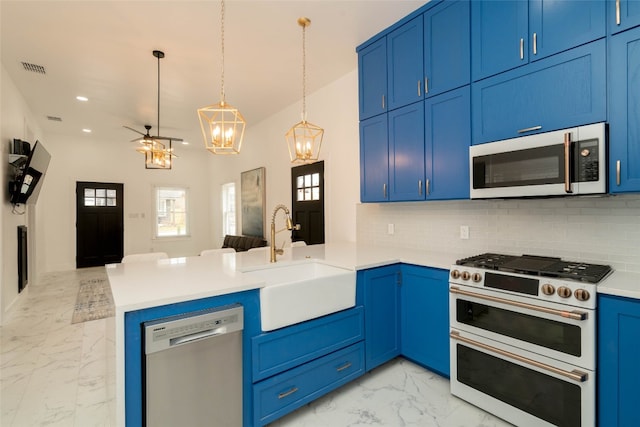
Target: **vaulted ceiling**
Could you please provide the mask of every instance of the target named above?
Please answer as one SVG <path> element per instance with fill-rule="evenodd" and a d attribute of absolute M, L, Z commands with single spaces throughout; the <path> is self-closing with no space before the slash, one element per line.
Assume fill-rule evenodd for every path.
<path fill-rule="evenodd" d="M 193 146 L 202 144 L 196 109 L 219 101 L 221 73 L 220 1 L 158 0 L 120 1 L 0 0 L 1 62 L 28 104 L 44 132 L 72 138 L 98 138 L 124 144 L 137 135 L 121 126 L 126 125 L 143 131 L 145 123 L 153 126 L 152 135 L 157 133 L 157 60 L 151 53 L 155 49 L 164 51 L 166 56 L 160 63 L 160 134 L 183 138 Z M 302 16 L 310 17 L 312 24 L 307 30 L 307 94 L 313 92 L 357 67 L 355 47 L 426 2 L 419 0 L 225 0 L 225 89 L 227 102 L 239 108 L 250 126 L 301 99 L 302 91 L 302 31 L 296 20 Z M 25 70 L 23 62 L 44 67 L 45 74 Z M 79 102 L 74 98 L 78 95 L 89 97 L 89 102 Z M 92 134 L 83 134 L 82 128 L 91 128 Z"/>

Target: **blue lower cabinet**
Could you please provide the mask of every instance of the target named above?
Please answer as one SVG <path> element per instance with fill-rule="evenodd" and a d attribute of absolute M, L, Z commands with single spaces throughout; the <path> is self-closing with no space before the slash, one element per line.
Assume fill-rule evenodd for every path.
<path fill-rule="evenodd" d="M 260 426 L 265 425 L 339 387 L 353 380 L 364 373 L 364 343 L 360 342 L 353 345 L 302 365 L 255 384 L 253 388 L 254 406 L 254 426 Z"/>
<path fill-rule="evenodd" d="M 402 264 L 401 306 L 401 355 L 423 366 L 444 376 L 449 377 L 450 368 L 449 353 L 449 332 L 448 271 L 412 265 Z"/>
<path fill-rule="evenodd" d="M 632 299 L 605 295 L 599 295 L 598 300 L 598 324 L 597 381 L 598 425 L 602 427 L 611 427 L 640 426 L 640 412 L 637 407 L 640 402 L 640 370 L 638 366 L 638 356 L 640 352 L 640 301 Z"/>

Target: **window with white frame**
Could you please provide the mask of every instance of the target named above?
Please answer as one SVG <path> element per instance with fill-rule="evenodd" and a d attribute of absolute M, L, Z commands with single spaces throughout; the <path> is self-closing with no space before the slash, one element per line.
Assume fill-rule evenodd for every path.
<path fill-rule="evenodd" d="M 155 187 L 155 210 L 156 214 L 155 229 L 155 237 L 176 237 L 187 236 L 189 232 L 188 227 L 188 192 L 187 188 L 175 187 Z"/>
<path fill-rule="evenodd" d="M 222 235 L 236 235 L 236 190 L 234 182 L 222 184 Z"/>

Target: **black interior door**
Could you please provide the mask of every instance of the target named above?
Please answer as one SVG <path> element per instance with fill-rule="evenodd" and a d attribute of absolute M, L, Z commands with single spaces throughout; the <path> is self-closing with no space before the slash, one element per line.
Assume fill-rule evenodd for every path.
<path fill-rule="evenodd" d="M 324 208 L 324 161 L 315 162 L 315 163 L 293 167 L 291 171 L 292 186 L 292 218 L 295 224 L 300 224 L 300 230 L 296 230 L 292 231 L 292 241 L 297 241 L 304 240 L 308 245 L 325 243 Z"/>
<path fill-rule="evenodd" d="M 104 265 L 110 263 L 117 263 L 121 261 L 123 253 L 123 184 L 113 183 L 77 182 L 76 189 L 76 267 L 80 268 Z"/>

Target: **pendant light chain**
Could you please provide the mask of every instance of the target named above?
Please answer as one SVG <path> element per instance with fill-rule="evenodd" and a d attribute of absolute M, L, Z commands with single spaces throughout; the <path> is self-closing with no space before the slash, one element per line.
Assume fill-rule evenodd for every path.
<path fill-rule="evenodd" d="M 223 106 L 225 101 L 224 80 L 224 69 L 225 47 L 225 35 L 224 31 L 225 17 L 225 4 L 224 0 L 222 0 L 221 3 L 221 57 L 222 55 L 221 62 L 221 103 Z"/>
<path fill-rule="evenodd" d="M 302 111 L 302 121 L 305 123 L 307 118 L 306 113 L 306 25 L 302 25 L 302 84 L 303 88 Z"/>
<path fill-rule="evenodd" d="M 160 62 L 161 56 L 159 53 L 157 56 L 158 69 L 157 76 L 157 91 L 158 95 L 157 104 L 157 136 L 160 136 Z"/>

